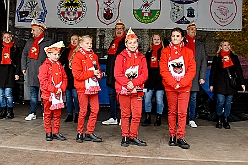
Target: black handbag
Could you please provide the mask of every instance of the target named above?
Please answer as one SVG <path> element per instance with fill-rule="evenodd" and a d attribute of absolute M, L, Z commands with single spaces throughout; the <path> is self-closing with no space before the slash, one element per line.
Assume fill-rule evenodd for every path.
<path fill-rule="evenodd" d="M 227 68 L 226 68 L 229 78 L 229 82 L 231 87 L 236 90 L 242 90 L 241 84 L 238 77 L 237 77 L 235 73 L 235 76 L 232 76 L 230 73 L 229 69 Z"/>

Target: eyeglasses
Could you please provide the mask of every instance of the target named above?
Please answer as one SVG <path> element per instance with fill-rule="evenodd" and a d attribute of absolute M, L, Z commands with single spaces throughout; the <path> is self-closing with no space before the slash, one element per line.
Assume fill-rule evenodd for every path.
<path fill-rule="evenodd" d="M 123 30 L 125 28 L 114 28 L 117 30 Z"/>

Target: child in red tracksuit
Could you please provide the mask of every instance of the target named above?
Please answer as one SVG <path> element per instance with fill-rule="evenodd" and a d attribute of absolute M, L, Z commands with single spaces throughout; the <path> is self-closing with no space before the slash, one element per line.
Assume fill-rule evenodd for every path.
<path fill-rule="evenodd" d="M 55 139 L 63 141 L 67 139 L 59 132 L 60 127 L 61 109 L 62 108 L 64 108 L 64 104 L 62 98 L 62 92 L 65 92 L 67 84 L 67 77 L 63 67 L 59 61 L 58 60 L 60 56 L 59 52 L 60 54 L 61 47 L 64 47 L 63 40 L 48 47 L 44 48 L 46 53 L 48 57 L 40 67 L 39 69 L 38 80 L 39 78 L 41 93 L 42 91 L 41 98 L 43 99 L 44 109 L 44 125 L 46 133 L 46 140 L 51 142 L 54 138 Z"/>
<path fill-rule="evenodd" d="M 165 88 L 168 105 L 168 119 L 169 129 L 170 135 L 169 146 L 178 146 L 184 149 L 189 149 L 190 145 L 184 139 L 186 123 L 187 111 L 190 94 L 190 90 L 192 85 L 192 81 L 196 73 L 196 64 L 194 58 L 193 51 L 190 49 L 184 46 L 183 37 L 184 39 L 183 30 L 180 28 L 174 28 L 171 33 L 171 43 L 166 48 L 162 50 L 162 54 L 160 60 L 160 73 L 163 79 L 163 84 Z"/>
<path fill-rule="evenodd" d="M 142 111 L 142 97 L 144 93 L 138 91 L 143 90 L 144 84 L 148 77 L 148 73 L 147 64 L 145 56 L 138 51 L 138 39 L 137 37 L 130 28 L 126 36 L 125 43 L 126 47 L 116 58 L 114 70 L 114 75 L 116 80 L 115 85 L 116 91 L 119 96 L 119 100 L 121 112 L 121 119 L 122 139 L 121 146 L 127 147 L 130 144 L 141 146 L 147 146 L 146 142 L 142 141 L 138 138 L 138 129 L 141 117 Z M 129 121 L 131 114 L 132 114 L 131 125 Z"/>
<path fill-rule="evenodd" d="M 86 36 L 79 37 L 79 45 L 76 50 L 77 52 L 72 56 L 71 66 L 74 79 L 74 85 L 77 91 L 78 95 L 80 110 L 78 120 L 78 133 L 76 138 L 76 142 L 81 143 L 84 141 L 102 142 L 102 139 L 98 137 L 93 133 L 94 131 L 98 113 L 99 112 L 99 108 L 98 91 L 101 91 L 98 81 L 99 78 L 101 78 L 101 73 L 99 69 L 98 57 L 92 50 L 92 37 L 88 35 L 84 35 Z M 84 139 L 83 137 L 85 118 L 87 113 L 88 100 L 90 103 L 91 110 L 87 126 Z"/>

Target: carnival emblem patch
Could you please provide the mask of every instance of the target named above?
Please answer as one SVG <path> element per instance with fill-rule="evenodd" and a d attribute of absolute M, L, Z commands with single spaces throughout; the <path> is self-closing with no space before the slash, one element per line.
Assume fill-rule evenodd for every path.
<path fill-rule="evenodd" d="M 40 22 L 45 22 L 47 12 L 44 0 L 21 0 L 21 1 L 18 7 L 16 12 L 18 20 L 18 22 L 30 22 L 34 19 L 39 21 Z"/>
<path fill-rule="evenodd" d="M 104 24 L 109 25 L 113 23 L 118 19 L 119 15 L 119 11 L 121 0 L 96 0 L 97 4 L 97 16 L 100 22 L 102 22 Z"/>
<path fill-rule="evenodd" d="M 212 0 L 210 6 L 210 13 L 214 21 L 219 25 L 223 27 L 229 25 L 231 23 L 232 23 L 236 16 L 237 12 L 237 7 L 236 0 L 230 0 L 222 1 Z"/>
<path fill-rule="evenodd" d="M 144 23 L 146 24 L 151 23 L 157 20 L 160 15 L 161 11 L 161 0 L 133 0 L 133 14 L 134 16 L 139 22 Z"/>
<path fill-rule="evenodd" d="M 77 24 L 81 21 L 82 21 L 86 14 L 87 9 L 86 6 L 86 2 L 85 4 L 84 0 L 61 0 L 58 5 L 58 12 L 57 14 L 61 21 L 66 24 L 71 25 Z"/>
<path fill-rule="evenodd" d="M 170 17 L 172 21 L 178 24 L 188 24 L 191 22 L 196 22 L 198 15 L 198 1 L 200 0 L 170 0 L 171 6 Z"/>

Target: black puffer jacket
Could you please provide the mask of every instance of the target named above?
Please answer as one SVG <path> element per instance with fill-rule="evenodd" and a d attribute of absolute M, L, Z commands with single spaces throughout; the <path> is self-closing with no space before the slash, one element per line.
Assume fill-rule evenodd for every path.
<path fill-rule="evenodd" d="M 152 54 L 153 50 L 148 50 L 146 53 L 146 57 L 148 72 L 148 78 L 146 82 L 145 83 L 145 88 L 150 89 L 160 90 L 164 90 L 164 87 L 162 83 L 162 76 L 160 75 L 160 71 L 159 67 L 157 68 L 151 68 L 150 65 Z M 158 59 L 158 63 L 160 60 L 162 48 L 160 48 L 161 49 L 158 49 L 157 57 Z"/>
<path fill-rule="evenodd" d="M 215 94 L 221 94 L 225 95 L 228 94 L 233 95 L 237 93 L 237 91 L 230 86 L 228 74 L 226 68 L 223 68 L 222 59 L 222 58 L 219 54 L 218 58 L 217 56 L 214 57 L 213 62 L 211 68 L 210 74 L 210 78 L 209 85 L 212 86 L 213 86 L 213 90 Z M 243 73 L 238 56 L 232 53 L 231 52 L 230 57 L 234 65 L 230 67 L 228 67 L 231 75 L 235 75 L 236 74 L 240 81 L 242 85 L 245 85 L 244 76 L 243 78 Z"/>
<path fill-rule="evenodd" d="M 17 47 L 13 46 L 10 51 L 10 58 L 12 63 L 9 65 L 4 64 L 0 64 L 0 87 L 3 88 L 13 88 L 15 85 L 15 75 L 20 75 L 21 69 L 21 53 L 19 49 Z M 0 51 L 1 55 L 0 56 L 0 61 L 2 61 L 2 54 L 3 46 L 1 43 Z"/>

